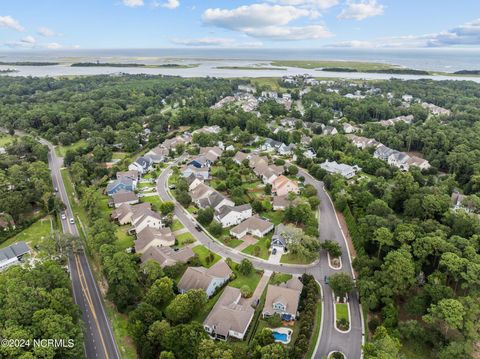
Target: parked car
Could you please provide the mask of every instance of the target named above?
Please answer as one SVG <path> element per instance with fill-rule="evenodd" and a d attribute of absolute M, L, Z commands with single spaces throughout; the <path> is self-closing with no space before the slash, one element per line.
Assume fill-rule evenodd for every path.
<path fill-rule="evenodd" d="M 169 189 L 176 189 L 176 185 L 174 184 L 170 185 L 169 184 Z"/>
<path fill-rule="evenodd" d="M 72 224 L 76 223 L 74 221 L 74 218 L 70 218 L 70 223 Z"/>
<path fill-rule="evenodd" d="M 277 251 L 277 249 L 275 248 L 273 248 L 272 253 L 274 255 L 276 255 Z"/>
<path fill-rule="evenodd" d="M 200 232 L 201 230 L 202 232 L 202 228 L 198 225 L 197 226 L 196 224 L 195 229 Z"/>
<path fill-rule="evenodd" d="M 61 215 L 61 219 L 64 220 L 66 220 L 66 216 L 63 212 Z"/>

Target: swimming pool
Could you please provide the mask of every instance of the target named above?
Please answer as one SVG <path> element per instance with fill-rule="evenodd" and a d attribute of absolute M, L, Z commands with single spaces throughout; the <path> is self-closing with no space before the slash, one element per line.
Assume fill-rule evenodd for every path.
<path fill-rule="evenodd" d="M 284 333 L 279 333 L 274 331 L 273 334 L 275 341 L 279 341 L 285 343 L 289 342 L 288 341 L 288 335 Z"/>
<path fill-rule="evenodd" d="M 291 340 L 292 329 L 288 328 L 278 327 L 280 328 L 271 329 L 274 337 L 274 342 L 279 342 L 285 344 L 289 344 Z"/>

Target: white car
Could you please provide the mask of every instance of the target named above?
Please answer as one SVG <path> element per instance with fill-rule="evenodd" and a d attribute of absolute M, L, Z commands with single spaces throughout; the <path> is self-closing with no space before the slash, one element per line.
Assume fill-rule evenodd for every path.
<path fill-rule="evenodd" d="M 72 224 L 76 223 L 74 221 L 74 218 L 70 218 L 70 223 Z"/>
<path fill-rule="evenodd" d="M 66 216 L 63 212 L 61 215 L 61 219 L 64 220 L 66 220 Z"/>

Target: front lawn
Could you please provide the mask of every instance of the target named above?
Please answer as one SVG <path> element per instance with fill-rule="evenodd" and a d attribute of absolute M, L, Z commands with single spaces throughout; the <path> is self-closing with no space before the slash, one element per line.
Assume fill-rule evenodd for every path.
<path fill-rule="evenodd" d="M 158 211 L 160 210 L 160 206 L 162 202 L 157 194 L 152 196 L 149 196 L 141 197 L 141 202 L 147 202 L 152 204 L 152 209 L 156 211 Z"/>
<path fill-rule="evenodd" d="M 254 268 L 249 275 L 246 276 L 240 273 L 237 269 L 238 265 L 237 263 L 232 263 L 232 269 L 236 277 L 233 281 L 229 283 L 229 285 L 236 288 L 240 288 L 246 284 L 251 290 L 253 294 L 263 274 L 263 271 L 256 271 Z"/>
<path fill-rule="evenodd" d="M 198 257 L 202 266 L 206 267 L 207 268 L 211 267 L 211 266 L 221 259 L 222 258 L 218 255 L 212 252 L 208 249 L 202 245 L 198 245 L 192 249 L 193 251 Z"/>
<path fill-rule="evenodd" d="M 183 224 L 177 219 L 174 219 L 171 227 L 171 230 L 174 232 L 179 230 L 185 228 Z"/>
<path fill-rule="evenodd" d="M 259 239 L 257 243 L 255 244 L 250 245 L 243 250 L 242 252 L 248 254 L 264 259 L 268 259 L 269 257 L 269 251 L 270 239 L 265 237 L 260 239 Z"/>
<path fill-rule="evenodd" d="M 269 282 L 274 285 L 278 285 L 286 282 L 292 278 L 292 276 L 291 274 L 281 273 L 277 273 L 275 272 L 271 277 Z"/>
<path fill-rule="evenodd" d="M 285 253 L 287 254 L 282 255 L 280 262 L 282 263 L 291 264 L 309 264 L 313 262 L 318 258 L 316 257 L 305 257 L 290 253 Z"/>
<path fill-rule="evenodd" d="M 182 247 L 195 242 L 195 239 L 191 233 L 187 232 L 186 232 L 176 236 L 175 236 L 178 242 L 178 247 Z"/>
<path fill-rule="evenodd" d="M 24 241 L 28 244 L 31 249 L 37 245 L 39 245 L 44 239 L 50 238 L 51 230 L 51 216 L 47 216 L 41 219 L 40 219 L 25 229 L 14 236 L 5 241 L 0 244 L 0 248 L 3 248 L 20 241 Z"/>
<path fill-rule="evenodd" d="M 235 238 L 233 237 L 229 237 L 225 238 L 221 238 L 220 241 L 224 244 L 231 248 L 235 248 L 239 246 L 244 241 Z"/>

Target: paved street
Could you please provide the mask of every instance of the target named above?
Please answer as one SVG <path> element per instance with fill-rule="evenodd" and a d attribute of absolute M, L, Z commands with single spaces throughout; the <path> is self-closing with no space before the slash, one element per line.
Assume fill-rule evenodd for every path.
<path fill-rule="evenodd" d="M 332 292 L 329 286 L 324 283 L 324 277 L 339 271 L 332 270 L 328 265 L 326 252 L 322 251 L 320 257 L 320 261 L 308 266 L 298 265 L 274 264 L 255 257 L 249 256 L 215 241 L 202 231 L 196 229 L 197 224 L 194 218 L 179 205 L 170 195 L 168 188 L 168 178 L 172 172 L 170 166 L 160 173 L 157 183 L 157 191 L 161 199 L 165 201 L 174 201 L 176 204 L 174 213 L 179 220 L 192 234 L 197 240 L 212 251 L 226 258 L 228 257 L 239 263 L 244 257 L 249 259 L 256 268 L 266 270 L 300 275 L 304 273 L 311 273 L 321 285 L 324 294 L 323 321 L 321 336 L 314 357 L 320 359 L 332 351 L 338 350 L 344 353 L 348 359 L 354 359 L 361 358 L 362 334 L 362 321 L 359 301 L 356 293 L 350 294 L 351 330 L 347 333 L 339 333 L 334 326 L 334 310 Z M 350 258 L 346 242 L 339 225 L 333 205 L 321 182 L 315 179 L 300 168 L 299 176 L 305 176 L 305 183 L 313 185 L 317 190 L 321 202 L 319 210 L 320 214 L 319 224 L 320 232 L 320 239 L 323 241 L 327 239 L 334 240 L 339 243 L 342 248 L 342 260 L 344 264 L 342 270 L 353 276 Z"/>
<path fill-rule="evenodd" d="M 82 249 L 75 253 L 70 253 L 68 260 L 68 266 L 72 283 L 72 287 L 75 303 L 80 307 L 84 329 L 84 343 L 76 343 L 76 345 L 83 345 L 86 357 L 89 359 L 121 359 L 114 338 L 111 326 L 105 312 L 97 284 L 94 278 L 87 258 Z M 44 139 L 40 139 L 41 143 L 48 146 L 49 150 L 48 157 L 48 163 L 51 173 L 53 187 L 58 189 L 58 196 L 66 206 L 65 214 L 68 220 L 62 220 L 62 228 L 64 233 L 75 236 L 79 236 L 77 224 L 70 224 L 69 219 L 75 217 L 70 204 L 60 170 L 63 162 L 56 156 L 53 145 Z M 21 136 L 25 136 L 26 132 L 16 131 L 16 135 Z M 0 129 L 3 132 L 8 132 L 4 129 Z"/>

